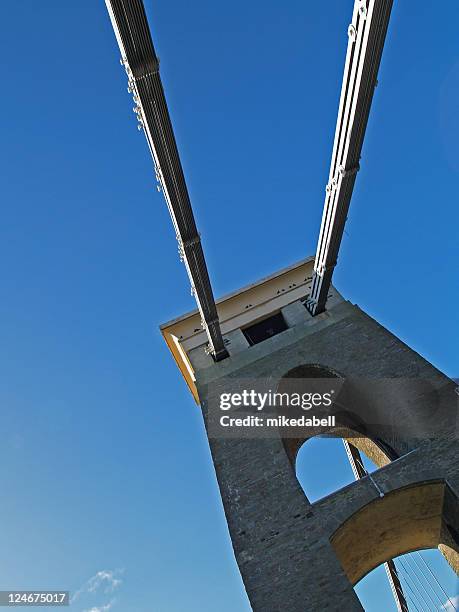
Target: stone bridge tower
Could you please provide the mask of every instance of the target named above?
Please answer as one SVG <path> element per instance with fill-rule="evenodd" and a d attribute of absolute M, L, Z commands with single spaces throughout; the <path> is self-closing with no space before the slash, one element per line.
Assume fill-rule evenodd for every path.
<path fill-rule="evenodd" d="M 223 335 L 230 357 L 216 364 L 206 352 L 206 337 L 195 311 L 162 326 L 162 333 L 195 399 L 201 406 L 235 555 L 254 612 L 299 612 L 329 610 L 363 610 L 352 586 L 375 567 L 401 554 L 418 549 L 439 547 L 456 572 L 459 567 L 459 475 L 457 429 L 458 398 L 454 383 L 378 323 L 331 288 L 325 313 L 312 318 L 304 305 L 312 284 L 313 264 L 312 257 L 217 301 Z M 329 431 L 347 439 L 380 466 L 371 479 L 366 477 L 312 504 L 307 499 L 294 473 L 297 449 L 313 434 L 306 431 L 287 437 L 278 429 L 268 435 L 219 430 L 220 394 L 240 391 L 246 381 L 268 381 L 271 389 L 279 389 L 292 374 L 296 378 L 331 376 L 340 380 L 340 414 L 350 416 Z"/>

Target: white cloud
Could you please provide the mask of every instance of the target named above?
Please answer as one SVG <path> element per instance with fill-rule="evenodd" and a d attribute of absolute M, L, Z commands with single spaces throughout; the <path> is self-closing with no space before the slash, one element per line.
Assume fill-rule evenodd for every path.
<path fill-rule="evenodd" d="M 104 592 L 108 593 L 112 592 L 120 586 L 122 582 L 122 578 L 117 578 L 122 572 L 122 570 L 101 570 L 90 579 L 87 584 L 87 592 L 96 592 L 102 585 L 104 588 Z"/>
<path fill-rule="evenodd" d="M 111 609 L 114 604 L 116 600 L 114 599 L 108 603 L 104 605 L 92 607 L 83 611 L 84 612 L 107 612 Z"/>
<path fill-rule="evenodd" d="M 112 593 L 122 585 L 122 578 L 120 577 L 124 571 L 123 569 L 117 569 L 115 570 L 100 570 L 85 583 L 81 588 L 77 590 L 71 598 L 70 603 L 72 604 L 84 594 L 93 594 L 99 592 L 106 594 Z M 84 612 L 106 612 L 112 607 L 114 600 L 104 606 L 92 608 Z"/>
<path fill-rule="evenodd" d="M 442 609 L 447 611 L 448 612 L 454 612 L 459 609 L 459 595 L 456 596 L 451 598 L 442 605 Z"/>

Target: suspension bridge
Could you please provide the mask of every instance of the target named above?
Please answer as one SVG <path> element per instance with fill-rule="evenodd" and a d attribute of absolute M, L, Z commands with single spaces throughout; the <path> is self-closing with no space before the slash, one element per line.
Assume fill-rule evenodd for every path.
<path fill-rule="evenodd" d="M 139 129 L 144 132 L 153 161 L 158 187 L 164 195 L 178 243 L 179 255 L 185 266 L 197 305 L 200 327 L 206 336 L 205 353 L 217 366 L 233 356 L 229 331 L 236 327 L 243 329 L 245 341 L 251 346 L 288 328 L 289 324 L 274 315 L 252 317 L 251 328 L 241 325 L 228 327 L 228 321 L 242 315 L 231 311 L 230 302 L 235 296 L 226 297 L 220 304 L 214 297 L 199 233 L 197 228 L 160 76 L 160 65 L 153 43 L 142 0 L 105 0 L 121 55 L 121 62 L 126 72 L 129 92 L 132 96 Z M 333 294 L 332 277 L 336 265 L 357 175 L 361 165 L 361 154 L 392 9 L 393 0 L 356 0 L 348 30 L 348 43 L 328 181 L 325 190 L 323 213 L 311 275 L 300 266 L 289 271 L 291 299 L 278 304 L 283 309 L 289 308 L 292 317 L 295 291 L 300 291 L 301 301 L 313 321 L 331 309 L 329 301 Z M 398 611 L 457 609 L 421 554 L 417 552 L 396 560 L 386 559 L 385 568 Z M 164 333 L 173 354 L 195 397 L 199 401 L 195 371 L 201 367 L 204 357 L 191 356 L 202 344 L 195 316 L 188 332 L 186 317 L 165 326 Z M 367 470 L 355 441 L 345 438 L 344 443 L 356 480 L 370 482 L 380 498 L 386 497 L 383 489 Z M 260 287 L 256 296 L 253 288 L 244 289 L 245 311 L 269 302 L 260 296 Z M 279 274 L 268 283 L 279 282 Z M 297 308 L 295 317 L 304 317 Z M 279 285 L 277 296 L 285 289 Z M 301 277 L 291 276 L 300 270 Z M 392 460 L 401 455 L 394 453 Z"/>

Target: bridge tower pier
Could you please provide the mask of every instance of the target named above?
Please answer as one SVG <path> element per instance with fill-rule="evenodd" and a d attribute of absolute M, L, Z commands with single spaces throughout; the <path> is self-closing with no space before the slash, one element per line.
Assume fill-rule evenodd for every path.
<path fill-rule="evenodd" d="M 164 335 L 203 412 L 212 456 L 236 559 L 254 612 L 297 612 L 327 610 L 363 610 L 353 587 L 369 571 L 388 560 L 412 550 L 439 547 L 457 573 L 459 566 L 459 481 L 456 384 L 356 306 L 344 300 L 332 286 L 326 312 L 312 318 L 305 306 L 312 275 L 312 259 L 308 259 L 217 302 L 222 330 L 230 357 L 215 364 L 202 345 L 193 312 L 161 327 Z M 288 379 L 304 380 L 324 378 L 331 387 L 339 385 L 339 414 L 349 419 L 321 431 L 346 438 L 381 467 L 373 473 L 312 504 L 307 498 L 295 475 L 295 458 L 300 446 L 316 433 L 305 427 L 299 434 L 285 436 L 282 430 L 260 431 L 221 426 L 221 414 L 237 416 L 237 410 L 222 411 L 220 398 L 260 384 L 280 392 L 288 388 Z"/>

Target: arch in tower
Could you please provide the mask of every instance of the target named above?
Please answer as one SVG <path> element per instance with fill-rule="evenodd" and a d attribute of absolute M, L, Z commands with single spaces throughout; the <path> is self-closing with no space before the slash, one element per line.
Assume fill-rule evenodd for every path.
<path fill-rule="evenodd" d="M 458 499 L 445 480 L 422 481 L 412 485 L 392 490 L 381 498 L 372 500 L 346 519 L 343 523 L 330 537 L 331 544 L 349 581 L 354 585 L 379 565 L 399 556 L 407 553 L 425 549 L 440 548 L 453 570 L 459 575 L 459 551 L 458 542 L 453 542 L 446 526 L 445 497 L 454 505 L 456 513 L 459 507 Z"/>
<path fill-rule="evenodd" d="M 377 435 L 376 431 L 372 432 L 370 424 L 365 422 L 361 414 L 362 410 L 358 415 L 353 409 L 353 398 L 360 393 L 355 388 L 355 383 L 349 385 L 342 374 L 330 367 L 315 363 L 304 363 L 288 370 L 280 379 L 276 391 L 280 393 L 290 391 L 294 388 L 301 391 L 302 381 L 313 380 L 323 380 L 333 378 L 343 381 L 343 386 L 335 403 L 339 405 L 337 413 L 337 424 L 322 434 L 341 438 L 351 443 L 378 467 L 386 465 L 399 456 L 387 441 Z M 292 466 L 295 467 L 296 457 L 303 444 L 317 434 L 310 435 L 306 433 L 300 437 L 282 437 L 283 443 Z M 293 381 L 293 387 L 287 381 Z"/>

